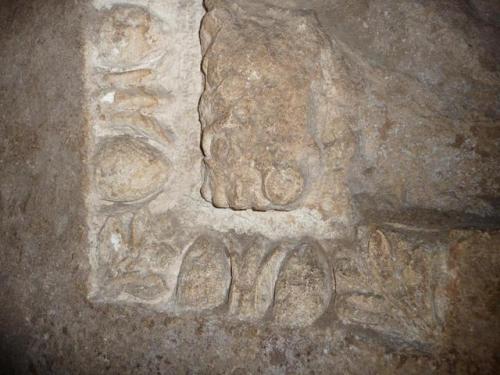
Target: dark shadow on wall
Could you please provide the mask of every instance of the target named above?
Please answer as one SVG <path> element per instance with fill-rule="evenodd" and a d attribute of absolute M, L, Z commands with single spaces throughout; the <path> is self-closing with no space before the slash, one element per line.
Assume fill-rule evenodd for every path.
<path fill-rule="evenodd" d="M 0 4 L 0 227 L 0 374 L 38 374 L 51 372 L 43 353 L 51 351 L 52 341 L 59 340 L 53 326 L 55 320 L 64 320 L 60 312 L 81 298 L 85 279 L 79 269 L 79 247 L 84 241 L 84 206 L 83 202 L 84 178 L 84 148 L 86 126 L 83 110 L 83 88 L 82 19 L 88 2 L 76 0 L 2 0 Z"/>

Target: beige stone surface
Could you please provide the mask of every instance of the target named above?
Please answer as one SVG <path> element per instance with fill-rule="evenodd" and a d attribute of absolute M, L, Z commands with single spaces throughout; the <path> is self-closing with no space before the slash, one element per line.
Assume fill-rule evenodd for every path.
<path fill-rule="evenodd" d="M 96 185 L 102 199 L 110 201 L 117 201 L 126 202 L 144 199 L 158 191 L 168 178 L 169 162 L 163 159 L 161 154 L 146 144 L 129 137 L 115 137 L 117 138 L 102 141 L 98 146 L 99 150 L 96 155 Z"/>
<path fill-rule="evenodd" d="M 455 1 L 211 0 L 145 0 L 45 1 L 7 1 L 0 3 L 0 107 L 0 368 L 7 373 L 54 374 L 238 374 L 497 373 L 498 359 L 500 244 L 498 152 L 498 5 L 488 0 Z"/>
<path fill-rule="evenodd" d="M 221 241 L 209 236 L 200 236 L 191 246 L 185 256 L 179 274 L 179 278 L 177 286 L 177 302 L 182 309 L 206 310 L 215 308 L 227 302 L 231 280 L 231 264 L 227 249 Z"/>
<path fill-rule="evenodd" d="M 329 67 L 328 63 L 329 45 L 313 17 L 276 12 L 263 16 L 259 9 L 232 4 L 213 9 L 205 16 L 201 31 L 201 40 L 204 54 L 203 65 L 205 76 L 205 88 L 200 104 L 200 112 L 203 128 L 203 149 L 206 168 L 203 195 L 217 207 L 264 210 L 275 209 L 292 209 L 300 205 L 306 205 L 308 192 L 317 188 L 322 177 L 322 146 L 318 137 L 327 119 L 319 106 L 327 100 Z"/>

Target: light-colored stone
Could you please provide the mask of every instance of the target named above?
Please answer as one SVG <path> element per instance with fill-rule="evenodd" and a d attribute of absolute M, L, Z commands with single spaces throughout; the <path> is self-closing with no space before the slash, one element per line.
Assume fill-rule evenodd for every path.
<path fill-rule="evenodd" d="M 361 252 L 350 256 L 350 261 L 344 260 L 342 270 L 337 273 L 338 300 L 336 304 L 337 314 L 342 321 L 367 327 L 390 334 L 422 342 L 436 341 L 441 333 L 449 302 L 444 292 L 451 278 L 451 273 L 448 266 L 449 253 L 443 232 L 434 233 L 435 238 L 431 239 L 421 233 L 408 233 L 386 229 L 367 228 L 360 232 Z"/>
<path fill-rule="evenodd" d="M 227 302 L 229 290 L 231 283 L 231 263 L 224 244 L 218 240 L 205 235 L 196 239 L 187 252 L 184 258 L 179 274 L 179 279 L 177 289 L 177 302 L 181 309 L 192 310 L 205 310 L 215 308 Z"/>
<path fill-rule="evenodd" d="M 155 18 L 152 14 L 142 7 L 122 5 L 115 5 L 108 11 L 103 14 L 104 20 L 100 29 L 99 36 L 99 60 L 108 68 L 115 70 L 127 70 L 136 66 L 153 54 L 156 59 L 164 52 L 161 43 L 163 39 L 161 34 L 160 21 Z"/>
<path fill-rule="evenodd" d="M 496 75 L 485 72 L 478 62 L 466 59 L 468 35 L 451 33 L 452 26 L 437 21 L 434 6 L 356 1 L 347 5 L 334 1 L 219 0 L 202 2 L 173 0 L 95 0 L 96 24 L 86 36 L 86 102 L 92 130 L 89 152 L 93 174 L 87 198 L 91 269 L 89 280 L 91 301 L 141 306 L 154 313 L 183 319 L 186 315 L 214 327 L 235 327 L 276 334 L 276 341 L 261 350 L 270 350 L 276 361 L 289 361 L 296 354 L 279 354 L 287 339 L 302 331 L 315 342 L 326 340 L 321 357 L 337 351 L 338 369 L 363 373 L 366 363 L 403 348 L 422 356 L 453 346 L 447 340 L 460 332 L 452 316 L 464 317 L 457 298 L 449 289 L 456 283 L 471 283 L 453 264 L 449 228 L 474 221 L 465 214 L 491 214 L 495 195 L 495 172 L 488 158 L 496 157 L 494 122 L 486 115 Z M 443 39 L 455 43 L 467 72 L 439 52 L 405 56 L 403 39 L 391 37 L 400 33 L 396 13 L 409 8 L 425 24 L 425 8 L 444 33 Z M 401 13 L 401 20 L 413 33 L 405 37 L 414 45 L 423 42 L 430 52 L 440 49 L 415 32 L 417 23 Z M 439 73 L 444 67 L 465 80 L 447 88 Z M 485 89 L 486 94 L 467 96 L 462 89 L 468 85 Z M 402 365 L 392 363 L 383 369 L 418 369 L 409 359 Z M 470 116 L 465 109 L 450 110 L 470 100 Z M 376 37 L 371 28 L 381 31 L 390 43 Z M 373 342 L 381 343 L 385 351 L 376 352 Z M 352 337 L 363 345 L 350 349 Z M 383 22 L 397 29 L 392 35 Z M 462 183 L 471 189 L 456 189 Z M 427 60 L 437 62 L 429 68 Z"/>
<path fill-rule="evenodd" d="M 209 12 L 202 23 L 201 38 L 204 55 L 205 90 L 200 102 L 200 111 L 203 128 L 202 145 L 206 169 L 202 195 L 217 207 L 263 210 L 292 210 L 302 206 L 313 205 L 320 206 L 318 199 L 326 186 L 321 185 L 333 174 L 325 165 L 324 145 L 320 136 L 330 130 L 332 139 L 341 138 L 346 126 L 330 127 L 332 113 L 321 107 L 332 99 L 337 106 L 341 95 L 332 93 L 343 91 L 341 85 L 336 85 L 331 78 L 334 69 L 344 69 L 335 60 L 329 43 L 312 14 L 284 11 L 278 8 L 270 8 L 265 14 L 262 8 L 246 2 L 220 2 L 208 6 Z M 346 152 L 342 157 L 342 166 L 346 166 L 350 156 Z M 339 173 L 338 187 L 346 182 Z M 343 207 L 343 202 L 335 202 Z"/>
<path fill-rule="evenodd" d="M 334 281 L 333 272 L 328 260 L 320 246 L 316 243 L 306 242 L 298 245 L 288 254 L 282 265 L 275 288 L 273 312 L 274 319 L 279 323 L 293 327 L 308 326 L 320 318 L 329 306 L 330 302 L 334 297 Z"/>
<path fill-rule="evenodd" d="M 140 140 L 129 137 L 120 137 L 112 139 L 108 139 L 101 142 L 96 158 L 96 168 L 95 175 L 97 188 L 102 198 L 109 201 L 122 202 L 129 202 L 146 198 L 160 191 L 169 176 L 170 165 L 158 151 Z"/>
<path fill-rule="evenodd" d="M 498 0 L 389 1 L 385 0 L 207 0 L 207 22 L 199 26 L 204 11 L 201 0 L 104 0 L 82 1 L 33 0 L 0 2 L 0 135 L 0 372 L 10 374 L 289 374 L 494 374 L 498 373 L 499 319 L 498 145 Z M 215 115 L 257 125 L 245 140 L 236 127 L 226 134 L 217 132 L 202 145 L 198 106 L 203 87 L 199 31 L 206 52 L 212 45 L 235 53 L 221 53 L 227 79 L 217 89 L 231 105 L 222 105 L 209 95 L 203 105 L 213 107 Z M 215 185 L 232 185 L 223 196 L 232 205 L 218 210 L 200 194 L 206 168 L 203 157 L 217 155 L 214 170 L 224 162 L 234 176 Z M 259 160 L 264 130 L 277 130 L 268 139 L 289 153 L 274 156 L 288 165 L 271 165 L 265 174 L 253 172 L 244 160 L 229 164 L 232 148 L 245 146 L 248 159 Z M 239 69 L 253 65 L 240 57 L 253 56 L 257 68 L 274 87 L 238 103 L 236 96 L 246 83 Z M 108 180 L 96 179 L 107 145 L 123 142 L 104 167 L 118 166 Z M 320 151 L 319 175 L 299 169 L 311 145 Z M 168 161 L 167 180 L 159 185 L 148 164 L 150 159 Z M 312 113 L 324 119 L 304 128 L 303 98 L 312 99 Z M 103 199 L 100 182 L 127 200 Z M 261 191 L 261 212 L 252 207 L 251 189 Z M 207 85 L 221 79 L 208 65 Z M 198 237 L 213 239 L 213 246 L 196 247 Z M 129 179 L 130 169 L 146 173 L 146 179 Z M 279 113 L 285 122 L 262 126 L 263 120 L 277 118 Z M 302 137 L 287 139 L 285 124 Z M 306 56 L 299 55 L 313 45 L 322 51 Z M 218 34 L 210 31 L 210 18 L 221 28 Z M 326 43 L 307 42 L 307 37 L 324 39 Z M 319 69 L 323 77 L 307 83 Z M 298 66 L 313 69 L 295 74 Z M 252 81 L 249 93 L 259 87 Z"/>

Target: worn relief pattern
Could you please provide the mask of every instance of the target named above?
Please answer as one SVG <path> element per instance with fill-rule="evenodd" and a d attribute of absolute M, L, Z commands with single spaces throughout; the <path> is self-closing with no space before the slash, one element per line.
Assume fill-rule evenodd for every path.
<path fill-rule="evenodd" d="M 436 276 L 446 264 L 444 245 L 424 242 L 415 249 L 413 241 L 383 230 L 356 230 L 345 175 L 355 148 L 347 111 L 350 85 L 340 51 L 323 34 L 313 13 L 267 8 L 268 12 L 243 2 L 208 2 L 205 10 L 200 1 L 169 0 L 133 1 L 95 0 L 95 26 L 88 31 L 86 51 L 87 110 L 92 132 L 90 151 L 91 184 L 88 194 L 91 272 L 89 282 L 89 298 L 94 302 L 137 304 L 174 315 L 197 314 L 286 327 L 302 327 L 336 321 L 365 327 L 428 342 L 442 326 L 444 281 Z"/>

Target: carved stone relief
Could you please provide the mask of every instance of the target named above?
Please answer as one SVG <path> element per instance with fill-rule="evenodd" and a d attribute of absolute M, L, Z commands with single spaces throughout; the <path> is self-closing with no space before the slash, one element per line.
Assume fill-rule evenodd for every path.
<path fill-rule="evenodd" d="M 436 339 L 442 331 L 446 307 L 446 289 L 449 283 L 448 260 L 448 242 L 444 239 L 427 239 L 420 233 L 406 233 L 389 228 L 361 228 L 359 238 L 362 247 L 356 256 L 338 254 L 336 275 L 338 288 L 337 315 L 342 321 L 353 324 L 357 324 L 389 334 L 424 343 Z"/>
<path fill-rule="evenodd" d="M 100 302 L 137 303 L 174 314 L 222 314 L 228 318 L 286 326 L 308 326 L 324 315 L 334 301 L 335 282 L 331 250 L 321 243 L 339 233 L 338 223 L 345 224 L 347 215 L 332 216 L 333 211 L 320 208 L 321 185 L 330 171 L 323 163 L 324 146 L 319 136 L 333 122 L 320 108 L 320 102 L 328 99 L 331 90 L 326 55 L 331 54 L 330 48 L 311 16 L 294 15 L 302 24 L 301 39 L 292 43 L 289 37 L 294 31 L 293 23 L 277 16 L 262 20 L 245 34 L 233 27 L 234 19 L 221 17 L 230 8 L 208 12 L 202 26 L 206 88 L 202 97 L 201 51 L 197 33 L 205 10 L 200 5 L 199 14 L 174 6 L 176 1 L 120 2 L 96 0 L 98 26 L 89 32 L 87 51 L 88 111 L 93 125 L 92 168 L 92 187 L 88 197 L 94 249 L 90 253 L 92 267 L 90 298 Z M 252 36 L 272 40 L 269 22 L 277 22 L 282 30 L 279 38 L 264 49 L 237 49 L 241 43 L 252 43 Z M 227 24 L 228 32 L 215 37 L 212 22 Z M 253 10 L 235 9 L 234 17 L 254 18 Z M 348 200 L 337 199 L 341 194 L 330 192 L 341 208 Z M 203 133 L 200 129 L 197 105 L 201 96 L 200 108 Z M 342 126 L 337 125 L 336 137 L 343 138 Z M 237 212 L 231 209 L 253 209 L 267 212 L 245 211 Z M 224 55 L 229 53 L 239 57 L 229 61 Z M 288 42 L 289 48 L 281 48 L 278 42 Z M 209 37 L 215 39 L 208 49 Z M 249 87 L 243 87 L 250 76 Z"/>
<path fill-rule="evenodd" d="M 207 170 L 203 190 L 204 196 L 218 207 L 229 207 L 237 209 L 292 209 L 321 176 L 321 148 L 314 136 L 323 121 L 313 107 L 322 93 L 321 81 L 323 76 L 320 55 L 327 50 L 327 44 L 308 17 L 304 17 L 299 37 L 289 38 L 296 26 L 295 20 L 272 18 L 251 22 L 252 18 L 243 14 L 234 15 L 226 8 L 209 13 L 205 18 L 202 30 L 202 42 L 205 47 L 203 65 L 206 81 L 205 91 L 202 97 L 200 109 L 203 126 L 203 148 Z M 245 26 L 239 27 L 241 21 Z"/>
<path fill-rule="evenodd" d="M 341 90 L 340 85 L 334 85 L 331 75 L 333 60 L 331 46 L 312 15 L 301 13 L 262 12 L 258 7 L 221 2 L 205 16 L 201 30 L 201 40 L 204 56 L 202 65 L 205 76 L 205 89 L 200 102 L 200 112 L 203 129 L 202 145 L 205 169 L 202 195 L 217 207 L 228 207 L 233 209 L 278 210 L 293 210 L 300 206 L 319 205 L 323 185 L 332 172 L 325 164 L 327 157 L 322 137 L 325 132 L 330 132 L 334 138 L 345 138 L 343 124 L 332 127 L 332 111 L 324 111 L 330 99 L 338 107 L 342 99 L 340 93 L 332 94 L 333 89 Z M 342 154 L 342 169 L 349 159 L 349 151 Z M 342 176 L 335 185 L 342 186 Z M 338 195 L 336 204 L 342 205 Z M 339 65 L 332 69 L 342 69 Z"/>
<path fill-rule="evenodd" d="M 110 201 L 127 202 L 143 199 L 159 191 L 168 178 L 169 164 L 158 151 L 140 140 L 127 136 L 123 136 L 101 141 L 95 162 L 96 168 L 96 186 L 102 199 Z"/>
<path fill-rule="evenodd" d="M 320 322 L 354 325 L 424 343 L 433 342 L 442 325 L 446 307 L 446 281 L 447 241 L 430 241 L 385 228 L 356 227 L 345 175 L 355 148 L 347 111 L 350 84 L 342 54 L 323 34 L 312 13 L 295 11 L 283 12 L 268 6 L 266 13 L 256 5 L 240 1 L 207 3 L 207 14 L 200 4 L 196 11 L 176 6 L 177 0 L 129 1 L 95 0 L 99 27 L 89 31 L 87 54 L 87 75 L 88 111 L 93 130 L 91 187 L 88 196 L 91 251 L 90 299 L 100 302 L 138 304 L 174 315 L 195 314 L 287 327 L 306 327 Z M 201 23 L 201 45 L 197 34 Z"/>

